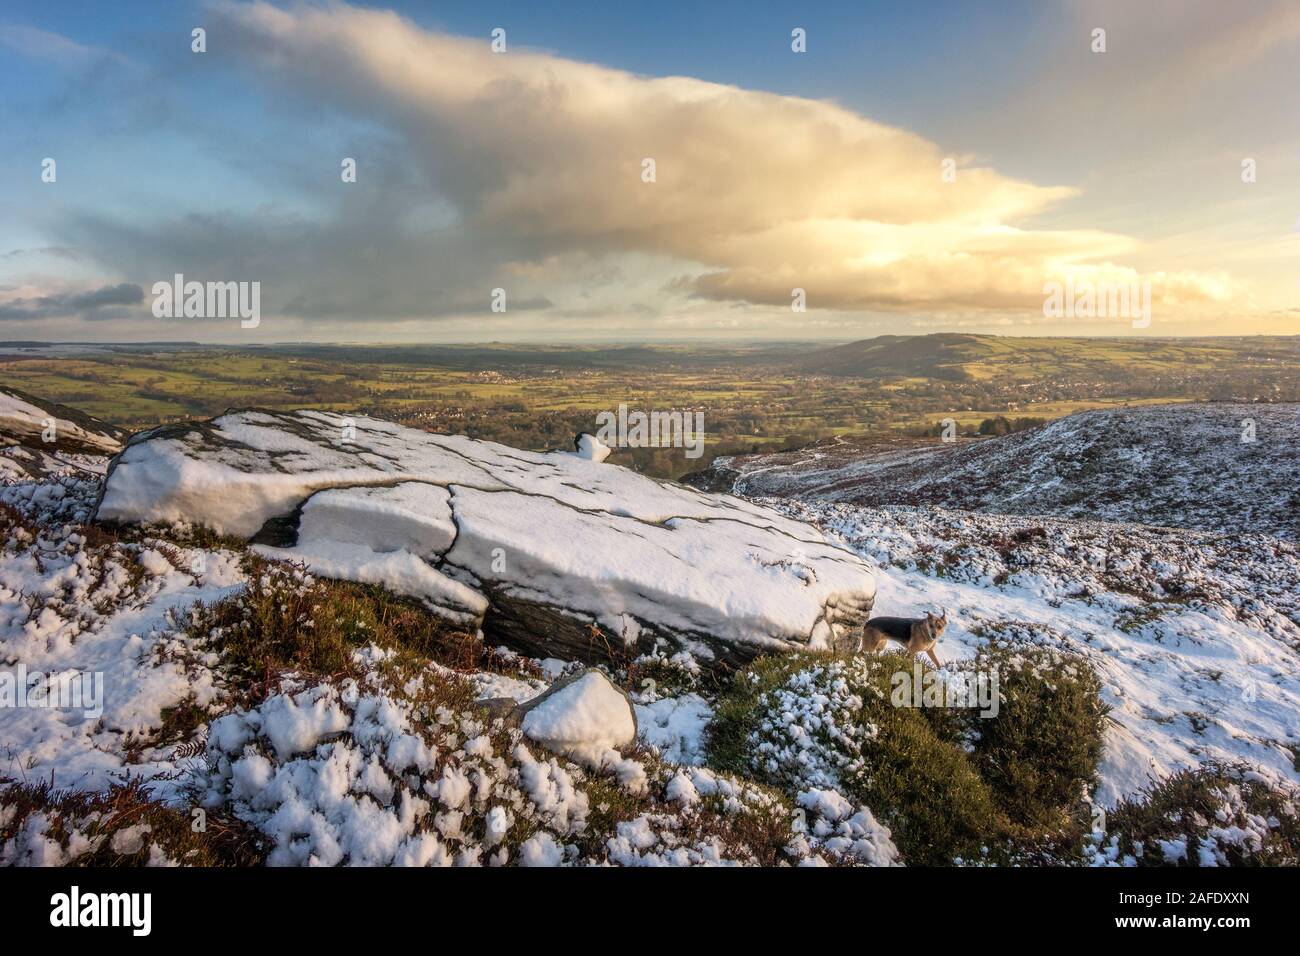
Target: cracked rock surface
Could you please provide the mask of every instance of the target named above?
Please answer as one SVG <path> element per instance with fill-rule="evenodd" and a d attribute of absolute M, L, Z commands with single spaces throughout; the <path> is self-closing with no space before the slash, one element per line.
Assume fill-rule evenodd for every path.
<path fill-rule="evenodd" d="M 870 611 L 875 589 L 869 565 L 852 553 L 827 541 L 815 527 L 738 498 L 704 493 L 569 452 L 534 453 L 458 436 L 435 435 L 372 419 L 348 419 L 329 413 L 244 410 L 204 422 L 164 426 L 135 436 L 112 464 L 96 518 L 121 522 L 189 521 L 253 541 L 266 556 L 305 562 L 317 574 L 383 585 L 462 623 L 480 625 L 490 638 L 533 654 L 592 660 L 614 659 L 665 638 L 708 663 L 739 663 L 765 650 L 838 647 L 849 643 Z"/>

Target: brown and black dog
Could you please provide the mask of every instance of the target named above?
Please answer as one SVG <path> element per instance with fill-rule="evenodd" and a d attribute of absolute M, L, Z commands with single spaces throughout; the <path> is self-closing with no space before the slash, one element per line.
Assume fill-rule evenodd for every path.
<path fill-rule="evenodd" d="M 938 668 L 942 666 L 933 649 L 947 624 L 946 610 L 939 616 L 926 612 L 925 618 L 915 619 L 892 617 L 877 617 L 869 619 L 864 626 L 861 645 L 863 651 L 876 653 L 884 649 L 888 641 L 894 641 L 904 645 L 910 657 L 924 651 Z"/>

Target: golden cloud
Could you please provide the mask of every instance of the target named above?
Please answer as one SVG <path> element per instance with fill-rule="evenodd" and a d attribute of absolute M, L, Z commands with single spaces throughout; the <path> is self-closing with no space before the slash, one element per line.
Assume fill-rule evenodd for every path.
<path fill-rule="evenodd" d="M 1025 224 L 1076 190 L 1029 184 L 957 157 L 956 179 L 945 181 L 941 165 L 950 156 L 920 135 L 883 125 L 833 103 L 762 92 L 683 77 L 651 77 L 516 48 L 493 53 L 488 42 L 424 31 L 393 13 L 330 5 L 279 9 L 265 4 L 221 4 L 215 8 L 227 35 L 275 77 L 288 77 L 343 107 L 390 123 L 408 139 L 430 180 L 460 210 L 464 229 L 542 242 L 550 255 L 646 253 L 682 261 L 682 276 L 672 287 L 700 298 L 788 305 L 795 286 L 806 290 L 810 308 L 948 310 L 1040 310 L 1044 283 L 1069 276 L 1132 281 L 1143 277 L 1113 261 L 1138 250 L 1135 239 L 1089 229 L 1043 230 Z M 1230 291 L 1224 276 L 1177 275 L 1172 290 L 1178 302 L 1221 300 Z M 655 182 L 642 181 L 643 160 L 654 159 Z"/>

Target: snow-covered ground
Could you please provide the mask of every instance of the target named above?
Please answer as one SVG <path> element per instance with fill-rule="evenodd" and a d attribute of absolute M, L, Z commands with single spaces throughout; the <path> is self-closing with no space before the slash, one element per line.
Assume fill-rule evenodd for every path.
<path fill-rule="evenodd" d="M 866 505 L 932 505 L 998 514 L 1043 515 L 1282 536 L 1295 540 L 1300 530 L 1300 404 L 1237 404 L 1228 402 L 1140 406 L 1080 412 L 1033 429 L 991 439 L 944 442 L 938 438 L 895 442 L 838 440 L 788 452 L 716 459 L 710 469 L 690 479 L 697 486 L 752 496 L 775 496 Z"/>
<path fill-rule="evenodd" d="M 254 707 L 241 706 L 217 655 L 186 630 L 195 606 L 235 595 L 247 584 L 237 552 L 189 547 L 149 535 L 131 542 L 87 540 L 84 524 L 99 488 L 94 480 L 66 478 L 0 485 L 0 500 L 9 510 L 0 547 L 0 677 L 7 677 L 10 697 L 0 708 L 0 781 L 98 793 L 133 778 L 144 780 L 150 795 L 189 814 L 196 807 L 234 815 L 264 836 L 270 864 L 527 865 L 740 865 L 760 862 L 815 865 L 841 861 L 890 866 L 899 857 L 884 826 L 838 793 L 813 789 L 797 796 L 804 815 L 797 818 L 771 792 L 700 766 L 702 733 L 712 711 L 699 695 L 654 699 L 636 709 L 644 743 L 656 747 L 648 757 L 579 754 L 578 764 L 527 740 L 580 732 L 555 699 L 519 731 L 493 729 L 482 718 L 439 704 L 434 690 L 444 677 L 468 678 L 480 696 L 536 697 L 549 681 L 490 672 L 454 676 L 436 665 L 415 676 L 389 671 L 392 653 L 370 645 L 354 652 L 362 677 L 320 681 L 285 678 Z M 91 819 L 55 821 L 36 811 L 0 849 L 0 864 L 58 865 L 95 846 Z M 70 708 L 16 700 L 19 673 L 102 679 Z M 178 739 L 159 741 L 169 710 L 191 704 L 221 714 Z M 774 859 L 760 858 L 729 822 L 740 814 L 760 821 L 775 842 Z M 644 809 L 618 822 L 604 822 L 619 791 L 639 800 Z M 147 845 L 147 826 L 115 835 L 114 850 Z M 520 820 L 531 835 L 513 848 L 503 845 L 504 834 Z M 534 661 L 538 671 L 554 678 L 567 668 L 563 661 Z M 178 864 L 153 844 L 147 858 L 152 865 Z M 593 705 L 584 692 L 577 724 L 589 724 Z M 0 829 L 14 810 L 0 805 Z M 593 713 L 609 713 L 605 697 Z"/>
<path fill-rule="evenodd" d="M 0 677 L 8 676 L 10 699 L 0 709 L 0 779 L 94 792 L 135 777 L 162 801 L 234 814 L 266 838 L 272 863 L 610 863 L 640 865 L 764 862 L 734 838 L 726 814 L 745 813 L 777 836 L 781 863 L 899 862 L 888 832 L 866 808 L 819 784 L 794 796 L 809 825 L 793 829 L 771 792 L 705 768 L 705 737 L 715 706 L 697 658 L 666 642 L 633 661 L 627 672 L 636 714 L 638 746 L 572 759 L 540 745 L 524 729 L 505 730 L 438 702 L 434 691 L 450 673 L 433 664 L 421 675 L 392 671 L 392 653 L 373 645 L 355 650 L 360 676 L 322 680 L 287 679 L 249 703 L 210 646 L 189 634 L 195 606 L 239 594 L 247 582 L 240 546 L 196 547 L 184 528 L 148 530 L 118 539 L 87 523 L 102 485 L 92 471 L 0 483 Z M 1241 761 L 1268 780 L 1300 782 L 1300 548 L 1264 534 L 1219 534 L 1077 520 L 1001 516 L 934 508 L 880 507 L 773 499 L 734 506 L 750 515 L 774 515 L 780 527 L 812 528 L 859 557 L 877 578 L 876 614 L 908 615 L 944 608 L 950 624 L 937 650 L 944 661 L 968 659 L 989 638 L 1052 646 L 1085 658 L 1099 676 L 1110 715 L 1096 801 L 1106 807 L 1176 770 L 1216 761 Z M 532 699 L 578 665 L 555 657 L 530 661 L 502 649 L 494 659 L 512 665 L 465 674 L 476 698 Z M 16 704 L 14 679 L 20 670 L 69 678 L 96 674 L 102 685 L 76 708 Z M 61 862 L 79 846 L 52 839 L 39 813 L 0 852 L 0 862 Z M 177 709 L 192 705 L 216 715 L 196 727 L 170 722 Z M 642 801 L 627 819 L 609 822 L 610 800 Z M 569 732 L 571 715 L 544 711 L 534 720 Z M 524 819 L 529 838 L 507 847 L 502 834 Z M 616 700 L 608 695 L 587 711 L 604 714 Z"/>
<path fill-rule="evenodd" d="M 942 660 L 969 659 L 990 635 L 1057 647 L 1085 657 L 1101 678 L 1111 718 L 1097 799 L 1106 806 L 1175 770 L 1213 760 L 1242 760 L 1269 775 L 1300 782 L 1295 763 L 1300 750 L 1300 547 L 1264 536 L 1230 536 L 1089 522 L 995 516 L 941 509 L 786 503 L 789 513 L 815 522 L 879 565 L 876 614 L 915 616 L 928 609 L 946 609 L 950 621 L 938 649 Z"/>
<path fill-rule="evenodd" d="M 31 524 L 11 528 L 0 550 L 0 672 L 9 677 L 7 706 L 0 706 L 0 777 L 27 782 L 45 781 L 59 787 L 101 789 L 129 774 L 159 777 L 175 771 L 170 749 L 136 748 L 163 725 L 163 711 L 192 699 L 202 707 L 219 700 L 221 690 L 208 657 L 184 646 L 183 620 L 195 603 L 216 601 L 235 592 L 244 580 L 236 553 L 181 548 L 162 542 L 91 548 L 77 522 L 87 517 L 99 484 L 88 480 L 66 479 L 0 486 L 0 501 L 27 516 Z M 20 706 L 19 667 L 32 679 L 36 674 L 101 680 L 102 696 L 92 684 L 79 707 Z"/>
<path fill-rule="evenodd" d="M 1268 772 L 1296 779 L 1293 751 L 1300 748 L 1300 555 L 1294 545 L 1266 538 L 1244 539 L 1107 524 L 988 516 L 937 509 L 879 508 L 771 502 L 801 519 L 814 521 L 879 566 L 877 613 L 906 615 L 943 607 L 951 620 L 939 649 L 944 660 L 968 658 L 990 634 L 1066 648 L 1087 658 L 1102 678 L 1112 717 L 1099 799 L 1106 804 L 1173 770 L 1216 758 L 1240 758 Z M 118 545 L 109 557 L 90 556 L 76 533 L 65 535 L 61 521 L 85 515 L 95 490 L 93 481 L 66 480 L 6 486 L 0 499 L 34 514 L 42 533 L 0 552 L 0 640 L 5 664 L 50 673 L 75 671 L 104 673 L 103 715 L 95 721 L 72 719 L 56 710 L 0 708 L 0 739 L 6 775 L 29 780 L 53 778 L 61 785 L 97 788 L 126 771 L 131 742 L 160 727 L 162 711 L 195 697 L 205 705 L 220 695 L 220 682 L 199 656 L 176 648 L 187 607 L 233 594 L 243 580 L 234 552 L 178 548 L 170 543 Z M 698 763 L 710 706 L 700 693 L 640 699 L 637 709 L 642 738 L 679 762 Z M 483 696 L 534 697 L 544 683 L 484 674 Z M 131 754 L 134 773 L 175 770 L 163 753 Z"/>

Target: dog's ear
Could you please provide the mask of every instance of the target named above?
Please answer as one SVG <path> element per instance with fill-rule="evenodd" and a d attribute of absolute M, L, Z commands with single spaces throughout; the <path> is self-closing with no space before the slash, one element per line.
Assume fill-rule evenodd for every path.
<path fill-rule="evenodd" d="M 936 619 L 940 622 L 946 624 L 947 616 L 946 609 L 942 609 L 940 616 Z"/>

